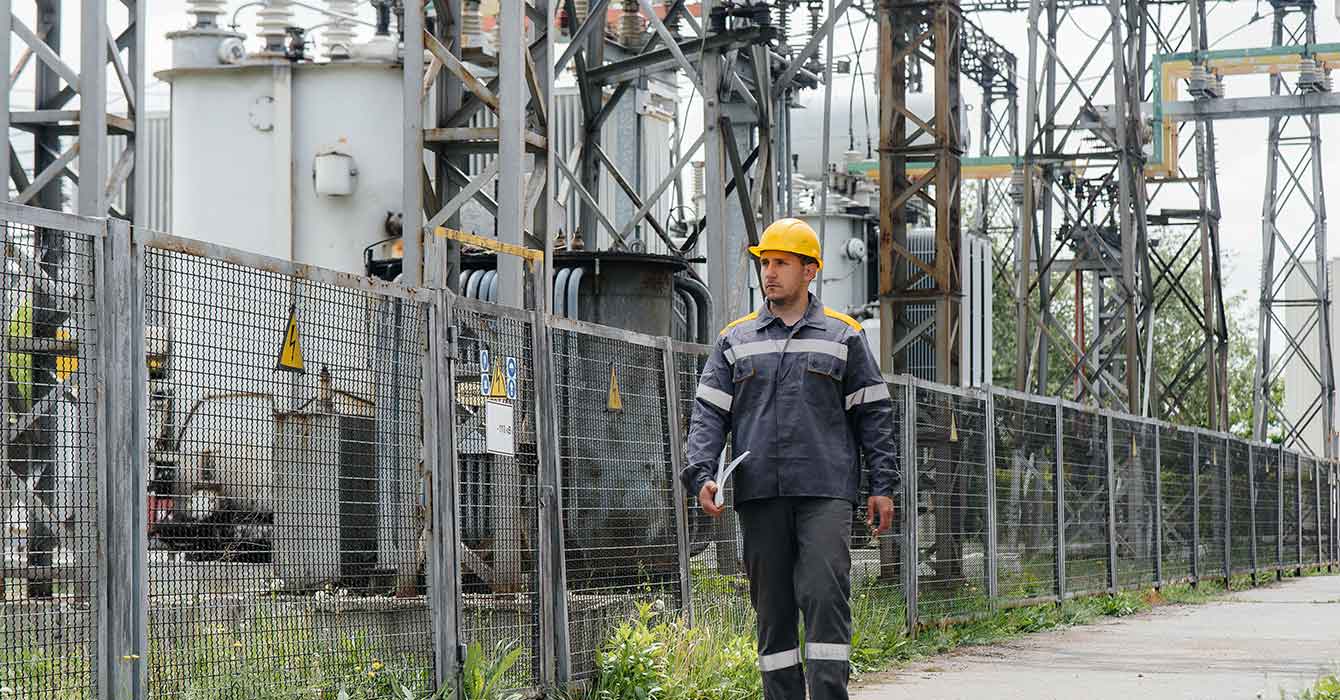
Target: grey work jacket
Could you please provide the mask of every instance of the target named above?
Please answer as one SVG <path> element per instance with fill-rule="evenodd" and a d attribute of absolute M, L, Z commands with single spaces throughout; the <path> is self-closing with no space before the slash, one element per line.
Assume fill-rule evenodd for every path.
<path fill-rule="evenodd" d="M 719 458 L 729 432 L 735 454 L 752 453 L 733 473 L 736 502 L 784 496 L 828 497 L 857 501 L 861 487 L 860 450 L 870 468 L 871 495 L 892 496 L 898 485 L 890 394 L 859 324 L 849 317 L 826 308 L 811 294 L 807 312 L 791 329 L 766 307 L 733 323 L 722 332 L 702 372 L 696 393 L 687 445 L 687 465 L 680 478 L 695 497 L 706 482 L 715 478 Z"/>

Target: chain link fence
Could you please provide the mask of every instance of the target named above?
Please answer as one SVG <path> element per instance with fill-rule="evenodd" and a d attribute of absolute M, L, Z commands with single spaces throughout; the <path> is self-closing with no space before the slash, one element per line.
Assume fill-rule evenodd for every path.
<path fill-rule="evenodd" d="M 605 328 L 245 253 L 112 223 L 5 205 L 5 473 L 0 485 L 0 692 L 26 698 L 327 697 L 347 692 L 427 691 L 453 682 L 462 665 L 496 666 L 502 687 L 532 692 L 596 678 L 602 649 L 641 606 L 727 632 L 749 634 L 754 627 L 734 508 L 711 520 L 677 483 L 700 371 L 711 348 Z M 902 488 L 894 531 L 876 537 L 865 528 L 863 503 L 853 505 L 853 614 L 895 632 L 1017 606 L 1129 588 L 1336 564 L 1336 464 L 1268 445 L 1006 390 L 962 390 L 902 377 L 889 381 Z"/>

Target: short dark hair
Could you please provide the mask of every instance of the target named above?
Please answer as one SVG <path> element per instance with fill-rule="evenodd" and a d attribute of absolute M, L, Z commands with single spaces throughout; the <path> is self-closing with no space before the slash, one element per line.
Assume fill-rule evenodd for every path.
<path fill-rule="evenodd" d="M 803 255 L 799 255 L 803 266 L 812 264 L 816 265 L 820 264 L 818 260 L 812 257 Z"/>

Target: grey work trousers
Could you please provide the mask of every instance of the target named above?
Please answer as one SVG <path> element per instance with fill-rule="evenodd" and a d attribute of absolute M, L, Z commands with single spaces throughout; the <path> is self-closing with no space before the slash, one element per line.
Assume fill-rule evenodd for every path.
<path fill-rule="evenodd" d="M 751 600 L 758 619 L 758 650 L 765 700 L 804 700 L 808 685 L 810 700 L 846 700 L 850 668 L 851 613 L 850 602 L 850 535 L 853 517 L 853 503 L 841 499 L 794 497 L 781 497 L 744 502 L 737 506 L 743 535 L 745 565 L 749 580 Z M 804 671 L 798 637 L 799 614 L 803 614 L 805 629 Z"/>

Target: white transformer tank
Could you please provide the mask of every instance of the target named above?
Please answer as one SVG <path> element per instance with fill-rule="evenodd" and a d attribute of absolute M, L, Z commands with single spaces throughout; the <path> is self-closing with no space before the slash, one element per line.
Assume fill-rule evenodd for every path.
<path fill-rule="evenodd" d="M 194 505 L 180 516 L 194 524 L 209 516 L 215 502 L 257 514 L 256 522 L 273 522 L 271 534 L 251 532 L 247 537 L 273 542 L 275 574 L 279 586 L 307 588 L 376 571 L 412 581 L 416 556 L 413 526 L 417 455 L 399 454 L 383 437 L 399 423 L 412 424 L 414 417 L 401 414 L 419 388 L 407 356 L 425 325 L 410 304 L 322 287 L 283 276 L 202 264 L 197 258 L 167 258 L 149 266 L 163 299 L 151 305 L 167 335 L 180 442 L 177 455 L 180 500 Z M 217 52 L 198 50 L 201 36 L 184 33 L 187 60 L 160 75 L 172 85 L 172 234 L 348 273 L 363 274 L 365 248 L 400 233 L 403 114 L 400 65 L 384 59 L 353 59 L 321 63 L 242 59 L 230 65 L 225 41 Z M 287 340 L 290 313 L 295 313 L 305 370 L 298 374 L 276 368 Z M 316 566 L 302 544 L 326 538 L 340 522 L 341 555 Z M 326 512 L 298 507 L 322 499 L 359 512 Z M 368 464 L 369 474 L 350 481 L 351 464 Z M 315 401 L 321 392 L 349 397 L 347 401 Z M 349 452 L 347 445 L 370 445 L 372 454 Z M 356 422 L 361 439 L 343 439 Z M 317 378 L 324 368 L 331 374 L 321 387 Z"/>
<path fill-rule="evenodd" d="M 353 60 L 324 63 L 272 62 L 172 69 L 161 75 L 172 84 L 172 233 L 344 272 L 362 273 L 364 247 L 388 237 L 387 215 L 401 210 L 402 152 L 400 125 L 404 123 L 399 65 L 385 61 Z"/>

